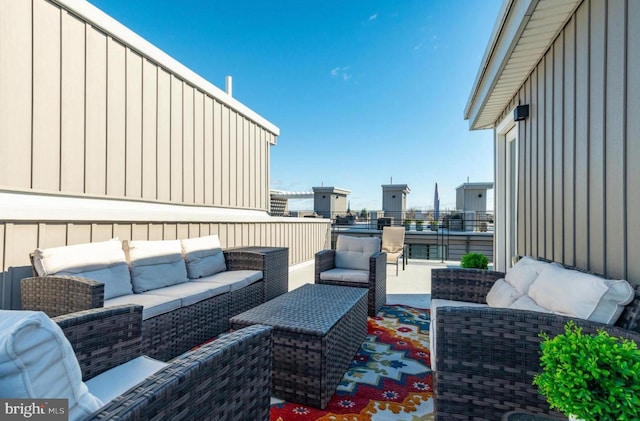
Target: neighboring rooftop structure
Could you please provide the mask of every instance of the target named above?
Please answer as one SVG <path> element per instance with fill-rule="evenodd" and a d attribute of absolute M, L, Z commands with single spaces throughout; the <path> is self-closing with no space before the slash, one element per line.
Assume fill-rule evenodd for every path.
<path fill-rule="evenodd" d="M 313 187 L 314 197 L 314 208 L 315 212 L 325 218 L 330 218 L 335 215 L 340 214 L 346 214 L 347 210 L 347 196 L 352 191 L 336 187 Z"/>
<path fill-rule="evenodd" d="M 385 213 L 385 215 L 390 217 L 403 215 L 406 210 L 406 196 L 411 190 L 407 184 L 389 184 L 387 185 L 382 185 L 383 195 L 383 200 L 382 209 Z"/>
<path fill-rule="evenodd" d="M 464 183 L 456 188 L 456 209 L 466 211 L 486 212 L 487 208 L 487 190 L 493 189 L 493 183 L 489 182 L 475 182 L 473 183 Z"/>

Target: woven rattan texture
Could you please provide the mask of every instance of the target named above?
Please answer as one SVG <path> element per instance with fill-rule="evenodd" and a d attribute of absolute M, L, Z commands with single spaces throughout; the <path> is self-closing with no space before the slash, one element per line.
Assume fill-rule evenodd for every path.
<path fill-rule="evenodd" d="M 547 413 L 554 414 L 532 384 L 533 376 L 540 371 L 540 332 L 545 332 L 551 336 L 564 332 L 564 326 L 570 319 L 590 333 L 601 328 L 616 336 L 629 338 L 640 344 L 640 334 L 623 327 L 638 326 L 637 316 L 640 299 L 639 287 L 636 287 L 636 297 L 618 322 L 622 327 L 609 326 L 559 315 L 509 309 L 461 307 L 442 307 L 438 309 L 436 320 L 436 365 L 438 369 L 434 377 L 434 398 L 436 421 L 459 420 L 498 420 L 505 412 L 520 409 L 535 413 Z M 471 302 L 486 303 L 486 294 L 497 279 L 504 277 L 505 273 L 467 269 L 432 269 L 432 298 L 437 298 Z"/>
<path fill-rule="evenodd" d="M 170 361 L 169 365 L 105 406 L 90 418 L 94 420 L 116 419 L 121 420 L 268 420 L 270 407 L 271 383 L 271 362 L 272 358 L 271 331 L 269 327 L 256 325 L 224 336 L 213 342 Z"/>
<path fill-rule="evenodd" d="M 229 306 L 230 294 L 223 294 L 147 319 L 143 321 L 143 354 L 164 361 L 171 359 L 221 333 L 228 330 Z"/>
<path fill-rule="evenodd" d="M 264 302 L 264 281 L 259 281 L 238 290 L 233 291 L 230 293 L 229 308 L 229 312 L 228 317 L 232 317 L 259 305 Z"/>
<path fill-rule="evenodd" d="M 54 319 L 61 328 L 72 346 L 82 370 L 83 379 L 87 380 L 107 370 L 122 364 L 141 355 L 142 306 L 117 306 L 106 309 L 93 309 L 67 315 L 60 316 Z"/>
<path fill-rule="evenodd" d="M 264 280 L 264 292 L 265 302 L 288 291 L 288 248 L 276 247 L 255 247 L 244 247 L 237 249 L 230 249 L 225 252 L 226 263 L 229 270 L 240 269 L 248 269 L 259 270 L 263 272 Z"/>
<path fill-rule="evenodd" d="M 104 284 L 84 278 L 65 276 L 48 276 L 46 277 L 34 277 L 22 279 L 21 284 L 21 300 L 22 308 L 43 311 L 50 317 L 54 317 L 65 314 L 100 307 L 104 305 Z"/>
<path fill-rule="evenodd" d="M 316 407 L 325 408 L 353 357 L 366 336 L 367 328 L 367 292 L 360 288 L 351 288 L 306 284 L 299 288 L 237 316 L 230 320 L 232 330 L 257 323 L 273 326 L 274 355 L 273 370 L 273 394 L 280 398 Z"/>
<path fill-rule="evenodd" d="M 431 299 L 444 299 L 486 304 L 486 296 L 489 291 L 497 279 L 504 278 L 505 274 L 502 272 L 473 269 L 445 268 L 447 269 L 432 269 L 431 274 L 432 283 L 431 286 Z"/>
<path fill-rule="evenodd" d="M 335 250 L 323 250 L 315 254 L 315 284 L 321 284 L 359 288 L 368 288 L 368 315 L 373 317 L 378 313 L 382 306 L 386 304 L 386 253 L 380 252 L 373 255 L 369 261 L 369 276 L 368 283 L 343 281 L 325 280 L 320 280 L 320 273 L 335 268 Z"/>

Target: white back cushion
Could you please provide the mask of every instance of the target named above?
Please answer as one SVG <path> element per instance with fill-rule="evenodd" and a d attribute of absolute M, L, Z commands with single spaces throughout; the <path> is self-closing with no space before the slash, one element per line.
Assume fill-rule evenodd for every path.
<path fill-rule="evenodd" d="M 188 280 L 185 262 L 182 256 L 182 248 L 180 240 L 163 240 L 159 241 L 125 241 L 125 248 L 128 252 L 133 288 L 134 292 L 139 293 L 183 282 L 187 282 Z"/>
<path fill-rule="evenodd" d="M 527 294 L 530 286 L 535 280 L 540 272 L 549 266 L 551 263 L 539 261 L 529 256 L 526 256 L 521 259 L 511 268 L 507 272 L 505 278 L 506 281 L 522 294 Z"/>
<path fill-rule="evenodd" d="M 52 275 L 76 276 L 94 280 L 104 284 L 104 298 L 108 299 L 119 296 L 132 294 L 132 283 L 124 251 L 120 240 L 116 238 L 107 241 L 73 245 L 43 249 L 36 249 L 34 253 L 34 266 L 39 276 Z"/>
<path fill-rule="evenodd" d="M 212 275 L 221 272 L 226 271 L 226 266 L 224 254 L 219 239 L 217 235 L 208 236 L 181 240 L 182 248 L 186 264 L 189 279 L 195 279 Z"/>
<path fill-rule="evenodd" d="M 372 255 L 380 251 L 381 238 L 373 237 L 356 237 L 339 235 L 337 240 L 336 249 L 335 264 L 336 268 L 365 270 L 369 272 L 369 260 Z"/>
<path fill-rule="evenodd" d="M 507 308 L 523 295 L 523 294 L 510 284 L 503 279 L 498 279 L 493 285 L 486 297 L 487 304 L 492 307 Z"/>
<path fill-rule="evenodd" d="M 573 270 L 569 270 L 557 265 L 551 265 L 542 271 L 529 290 L 529 295 L 539 305 L 552 311 L 592 321 L 608 324 L 614 324 L 622 313 L 624 306 L 632 301 L 634 296 L 634 290 L 626 280 L 610 280 L 597 276 Z"/>
<path fill-rule="evenodd" d="M 88 392 L 87 386 L 82 382 L 81 370 L 71 346 L 58 325 L 41 312 L 0 310 L 0 396 L 6 398 L 51 398 L 68 399 L 69 413 L 69 420 L 82 420 L 103 406 L 101 401 Z"/>

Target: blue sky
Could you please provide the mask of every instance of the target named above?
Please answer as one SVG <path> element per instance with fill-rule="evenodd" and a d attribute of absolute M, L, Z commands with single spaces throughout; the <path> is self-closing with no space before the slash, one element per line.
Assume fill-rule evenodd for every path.
<path fill-rule="evenodd" d="M 88 0 L 95 5 L 215 85 L 223 89 L 226 75 L 233 76 L 233 96 L 280 128 L 278 144 L 271 149 L 271 188 L 292 191 L 310 191 L 313 186 L 334 186 L 351 190 L 349 197 L 351 209 L 381 209 L 383 183 L 409 184 L 408 207 L 427 209 L 433 206 L 434 184 L 438 182 L 442 208 L 455 207 L 455 188 L 468 180 L 474 182 L 493 181 L 493 146 L 491 130 L 469 132 L 463 113 L 502 0 L 261 0 L 181 0 Z M 312 209 L 312 201 L 291 201 L 291 209 Z"/>

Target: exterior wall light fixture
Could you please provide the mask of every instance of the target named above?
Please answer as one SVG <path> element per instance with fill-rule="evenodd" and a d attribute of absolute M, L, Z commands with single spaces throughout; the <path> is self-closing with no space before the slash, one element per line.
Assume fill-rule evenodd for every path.
<path fill-rule="evenodd" d="M 529 115 L 529 105 L 527 104 L 525 105 L 519 105 L 515 107 L 514 112 L 514 121 L 521 121 L 526 119 Z"/>

